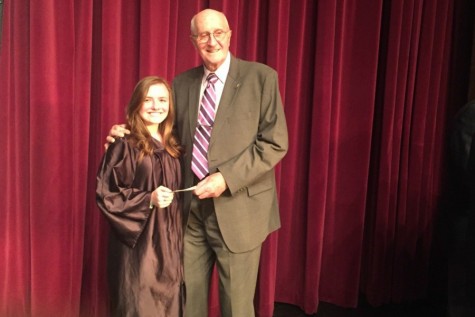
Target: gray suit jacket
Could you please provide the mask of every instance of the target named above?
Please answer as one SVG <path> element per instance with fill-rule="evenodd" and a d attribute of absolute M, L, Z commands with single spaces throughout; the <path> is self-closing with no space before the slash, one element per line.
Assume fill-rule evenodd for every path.
<path fill-rule="evenodd" d="M 243 61 L 232 56 L 229 72 L 216 116 L 208 151 L 208 155 L 210 174 L 219 170 L 225 178 L 228 188 L 220 197 L 213 199 L 218 222 L 225 243 L 232 252 L 244 252 L 252 249 L 261 244 L 269 233 L 279 228 L 280 224 L 274 171 L 274 167 L 286 154 L 288 147 L 288 139 L 286 122 L 279 90 L 277 73 L 272 68 L 260 63 Z M 182 162 L 185 187 L 193 186 L 194 177 L 191 168 L 191 156 L 198 112 L 201 81 L 204 73 L 202 65 L 178 75 L 173 81 L 173 90 L 176 113 L 176 131 L 184 150 Z M 191 193 L 187 192 L 184 198 L 185 220 L 190 209 Z"/>

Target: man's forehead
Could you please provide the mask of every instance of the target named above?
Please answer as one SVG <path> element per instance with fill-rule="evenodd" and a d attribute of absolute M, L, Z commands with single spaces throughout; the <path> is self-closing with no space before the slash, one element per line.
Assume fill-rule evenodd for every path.
<path fill-rule="evenodd" d="M 195 25 L 199 31 L 213 31 L 216 29 L 222 29 L 226 28 L 226 22 L 224 18 L 220 15 L 218 14 L 206 14 L 206 15 L 197 17 Z"/>

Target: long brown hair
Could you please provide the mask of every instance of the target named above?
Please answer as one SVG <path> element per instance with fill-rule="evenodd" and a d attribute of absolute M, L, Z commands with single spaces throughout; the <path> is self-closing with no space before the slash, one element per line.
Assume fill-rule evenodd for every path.
<path fill-rule="evenodd" d="M 180 147 L 176 138 L 173 134 L 173 128 L 175 117 L 175 111 L 172 96 L 171 87 L 165 79 L 157 76 L 148 76 L 140 80 L 135 87 L 130 100 L 126 109 L 127 123 L 127 127 L 131 132 L 131 137 L 136 142 L 136 146 L 142 151 L 139 159 L 146 155 L 151 155 L 153 152 L 152 137 L 139 113 L 143 103 L 148 93 L 150 86 L 158 84 L 161 84 L 165 86 L 169 95 L 169 111 L 167 116 L 164 121 L 159 124 L 158 130 L 162 138 L 162 143 L 165 149 L 171 156 L 177 158 L 180 154 Z"/>

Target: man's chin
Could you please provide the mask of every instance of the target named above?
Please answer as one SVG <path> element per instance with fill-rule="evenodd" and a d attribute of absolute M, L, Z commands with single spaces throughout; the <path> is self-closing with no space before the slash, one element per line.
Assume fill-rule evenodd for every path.
<path fill-rule="evenodd" d="M 224 59 L 212 58 L 214 59 L 209 59 L 205 62 L 204 63 L 206 68 L 211 71 L 214 71 L 222 65 L 224 61 Z"/>

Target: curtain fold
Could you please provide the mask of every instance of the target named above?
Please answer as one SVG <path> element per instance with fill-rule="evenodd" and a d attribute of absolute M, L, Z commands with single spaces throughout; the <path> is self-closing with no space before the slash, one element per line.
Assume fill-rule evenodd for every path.
<path fill-rule="evenodd" d="M 387 55 L 380 63 L 380 76 L 384 82 L 384 91 L 380 91 L 377 120 L 381 120 L 375 126 L 382 134 L 376 139 L 373 162 L 377 162 L 372 169 L 372 188 L 376 194 L 368 199 L 376 202 L 368 209 L 367 218 L 366 241 L 368 246 L 365 258 L 364 289 L 370 303 L 374 305 L 424 297 L 427 293 L 428 269 L 437 203 L 440 201 L 443 152 L 444 148 L 445 113 L 447 108 L 447 79 L 451 37 L 453 4 L 449 1 L 428 2 L 393 2 L 385 7 L 384 15 L 395 23 L 384 25 L 388 38 L 382 49 Z M 373 275 L 373 270 L 381 273 Z"/>
<path fill-rule="evenodd" d="M 28 95 L 29 78 L 27 70 L 29 65 L 23 60 L 16 57 L 12 49 L 23 50 L 28 48 L 28 6 L 21 7 L 13 12 L 5 2 L 3 18 L 3 29 L 0 62 L 1 80 L 0 97 L 2 108 L 0 115 L 5 127 L 5 137 L 0 138 L 1 152 L 1 164 L 0 175 L 5 184 L 0 191 L 0 198 L 4 205 L 4 212 L 0 218 L 0 251 L 2 262 L 0 266 L 0 278 L 3 282 L 0 286 L 0 294 L 2 298 L 0 302 L 0 307 L 3 314 L 13 314 L 13 307 L 18 307 L 18 314 L 25 315 L 29 314 L 31 305 L 29 293 L 30 274 L 29 237 L 29 231 L 24 228 L 30 228 L 29 215 L 23 210 L 28 210 L 30 205 L 28 197 L 29 188 L 28 167 L 28 159 L 21 159 L 29 156 L 29 148 L 8 140 L 20 137 L 28 138 L 25 132 L 28 128 L 29 114 L 23 110 L 29 108 Z M 24 26 L 22 33 L 13 36 L 12 20 Z M 23 83 L 21 87 L 12 83 L 21 78 Z M 28 49 L 24 53 L 28 58 Z M 8 299 L 8 306 L 4 299 Z M 6 43 L 10 43 L 6 49 Z"/>
<path fill-rule="evenodd" d="M 190 19 L 206 6 L 225 12 L 232 30 L 230 51 L 237 57 L 266 63 L 277 70 L 289 130 L 290 152 L 276 168 L 282 228 L 269 236 L 263 247 L 255 301 L 257 316 L 272 317 L 275 300 L 298 305 L 310 314 L 317 311 L 320 300 L 346 307 L 356 307 L 361 294 L 373 305 L 426 298 L 431 281 L 429 276 L 434 230 L 442 188 L 446 124 L 468 90 L 469 54 L 452 46 L 472 39 L 473 4 L 468 0 L 405 1 L 365 0 L 240 1 L 218 0 L 193 2 L 154 0 L 133 1 L 89 0 L 4 1 L 3 30 L 0 57 L 0 114 L 4 127 L 4 137 L 0 138 L 0 177 L 4 180 L 0 192 L 4 212 L 0 217 L 0 316 L 108 316 L 106 270 L 108 227 L 95 204 L 95 177 L 107 133 L 113 124 L 124 122 L 125 107 L 137 80 L 148 75 L 159 75 L 170 81 L 179 73 L 201 62 L 189 39 Z M 220 317 L 215 278 L 213 274 L 209 317 Z"/>

